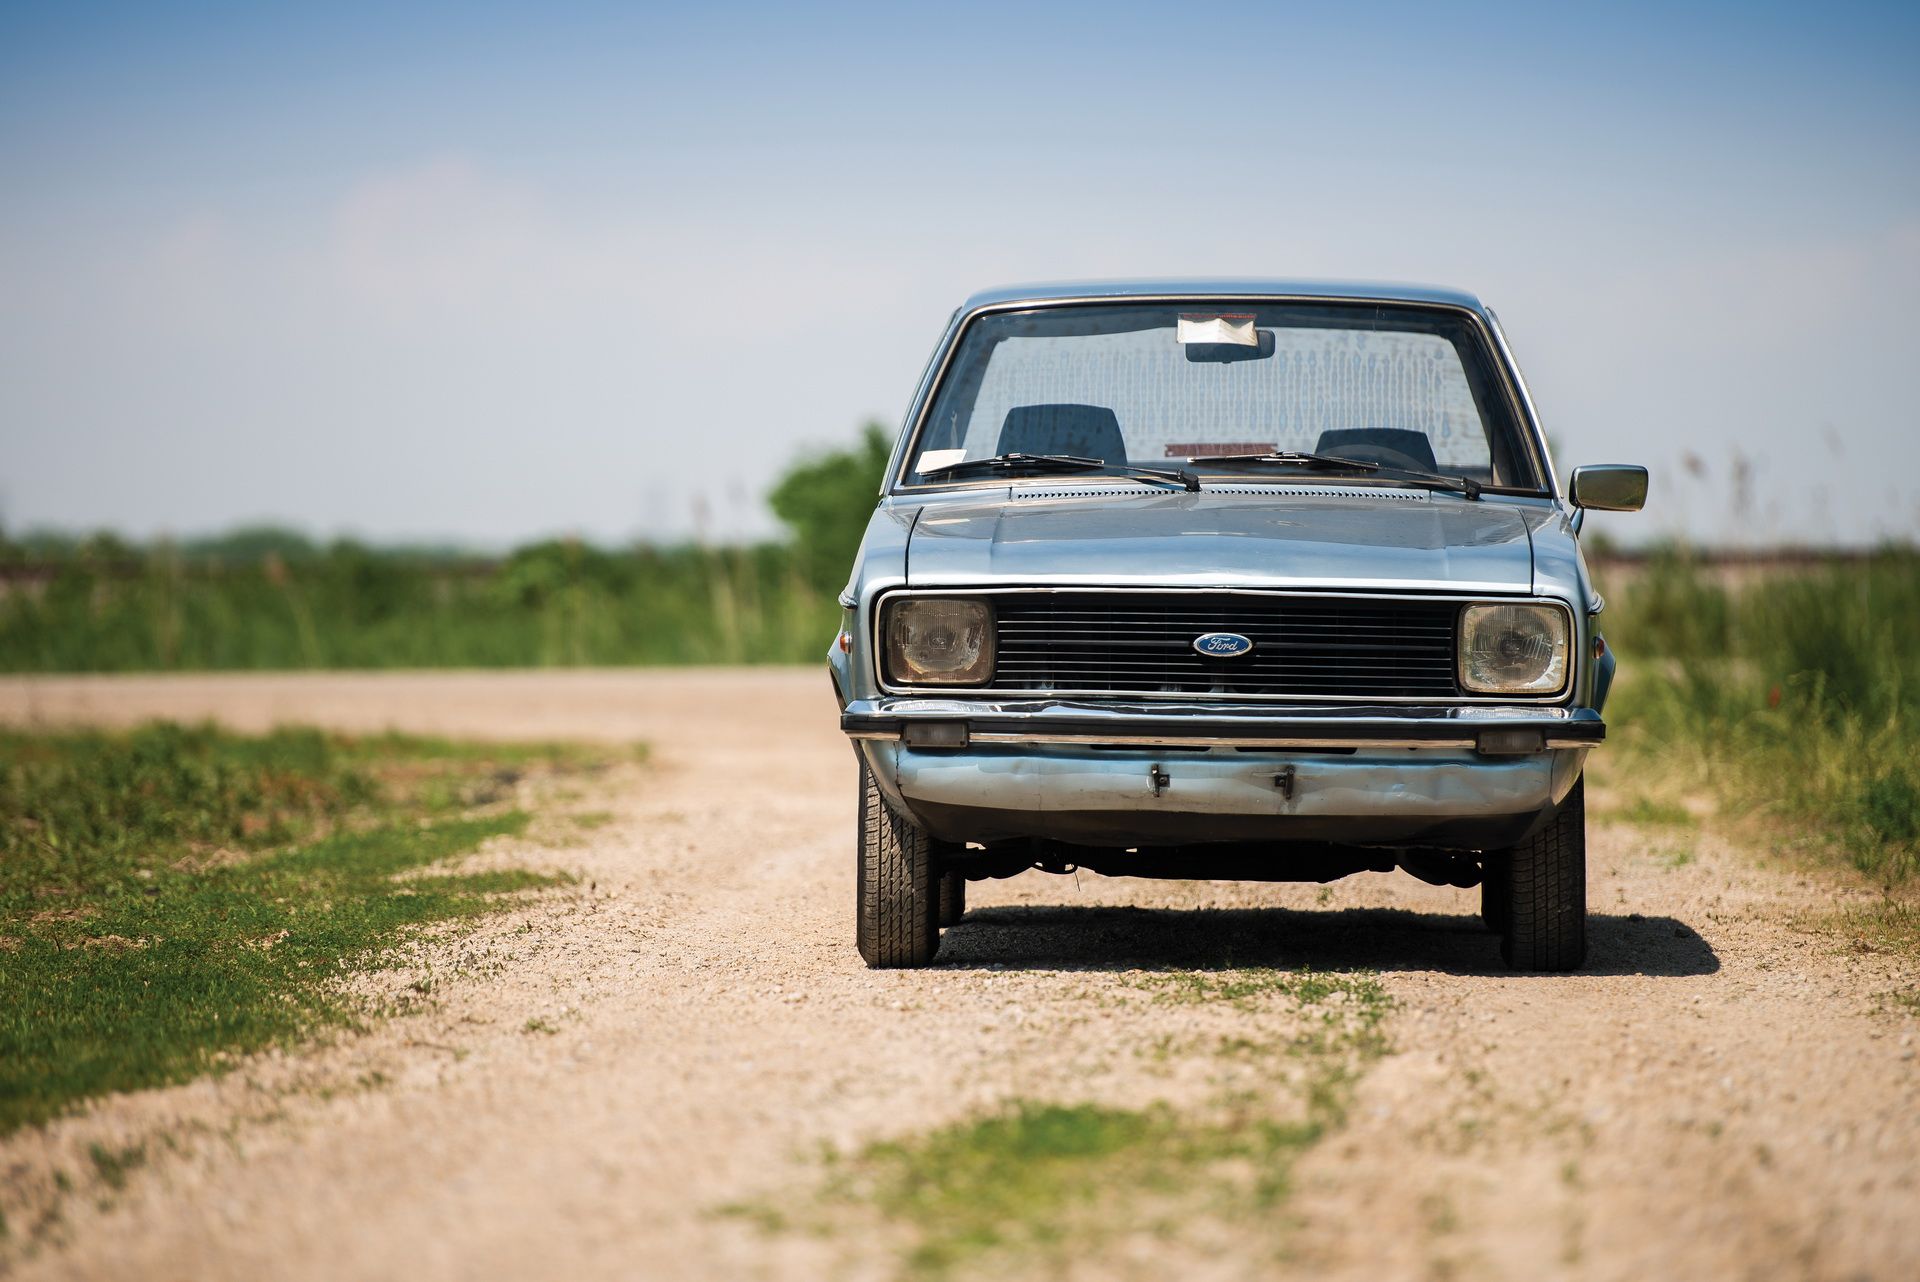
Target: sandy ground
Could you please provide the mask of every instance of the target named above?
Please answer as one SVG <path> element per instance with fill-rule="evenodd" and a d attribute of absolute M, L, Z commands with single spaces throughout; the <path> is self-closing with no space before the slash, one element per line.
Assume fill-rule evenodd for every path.
<path fill-rule="evenodd" d="M 713 1208 L 811 1180 L 818 1147 L 922 1130 L 1010 1097 L 1077 1098 L 1083 1081 L 1128 1095 L 1152 1076 L 1136 1049 L 1178 1023 L 1181 1010 L 1099 1000 L 1142 970 L 1222 964 L 1375 969 L 1398 1004 L 1387 1025 L 1395 1050 L 1368 1071 L 1347 1128 L 1319 1144 L 1298 1169 L 1287 1255 L 1237 1254 L 1230 1239 L 1188 1275 L 1337 1277 L 1920 1277 L 1920 1082 L 1914 1009 L 1889 997 L 1916 984 L 1914 963 L 1809 926 L 1842 892 L 1713 840 L 1597 825 L 1592 840 L 1593 965 L 1577 977 L 1510 977 L 1474 916 L 1477 893 L 1429 888 L 1403 876 L 1358 876 L 1331 887 L 1140 882 L 1036 875 L 974 886 L 970 919 L 947 934 L 940 967 L 921 973 L 868 973 L 851 947 L 854 762 L 835 725 L 824 671 L 26 678 L 0 682 L 0 719 L 44 724 L 214 717 L 242 729 L 288 721 L 476 736 L 646 740 L 654 755 L 573 804 L 613 810 L 615 821 L 557 849 L 529 843 L 482 856 L 579 870 L 583 887 L 498 920 L 386 981 L 397 990 L 425 966 L 436 981 L 416 1012 L 300 1055 L 264 1057 L 221 1079 L 106 1101 L 84 1115 L 0 1142 L 0 1194 L 16 1197 L 6 1271 L 25 1277 L 184 1278 L 779 1277 L 885 1273 L 887 1257 L 804 1235 L 765 1235 Z M 119 1191 L 88 1184 L 69 1194 L 43 1246 L 27 1251 L 18 1207 L 46 1193 L 51 1170 L 82 1171 L 93 1144 L 146 1144 L 150 1158 Z"/>

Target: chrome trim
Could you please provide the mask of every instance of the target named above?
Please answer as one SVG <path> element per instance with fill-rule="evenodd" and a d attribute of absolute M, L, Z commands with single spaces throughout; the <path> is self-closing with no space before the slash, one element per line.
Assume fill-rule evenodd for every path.
<path fill-rule="evenodd" d="M 1467 602 L 1463 607 L 1475 605 L 1537 604 L 1557 606 L 1565 618 L 1568 661 L 1562 685 L 1547 698 L 1556 699 L 1567 696 L 1575 679 L 1578 653 L 1582 646 L 1573 610 L 1567 603 L 1556 598 L 1544 598 L 1538 600 L 1516 601 L 1483 601 Z M 1455 659 L 1456 684 L 1464 691 L 1467 687 L 1464 655 L 1456 644 Z M 1507 701 L 1528 701 L 1521 696 L 1510 693 L 1492 693 L 1481 696 Z M 1456 643 L 1458 643 L 1464 626 L 1456 619 Z"/>
<path fill-rule="evenodd" d="M 1513 703 L 1500 707 L 1435 704 L 1411 708 L 1367 702 L 1336 708 L 1301 705 L 1289 708 L 1249 703 L 1167 705 L 1110 702 L 1010 702 L 951 696 L 944 698 L 886 698 L 857 700 L 843 708 L 841 729 L 849 738 L 888 741 L 902 738 L 911 725 L 964 722 L 971 743 L 1033 743 L 1296 749 L 1353 748 L 1477 748 L 1481 732 L 1508 729 L 1539 731 L 1546 747 L 1590 749 L 1606 739 L 1605 723 L 1596 711 L 1582 707 L 1546 707 Z"/>
<path fill-rule="evenodd" d="M 1522 386 L 1518 369 L 1496 324 L 1489 325 L 1487 311 L 1461 302 L 1428 301 L 1412 298 L 1385 298 L 1343 293 L 1273 293 L 1213 290 L 1150 294 L 1062 295 L 989 303 L 963 309 L 951 321 L 930 380 L 924 375 L 882 490 L 882 495 L 912 495 L 956 489 L 1005 487 L 1008 477 L 912 485 L 905 479 L 936 390 L 943 385 L 951 362 L 969 327 L 979 317 L 1006 312 L 1077 306 L 1104 306 L 1188 302 L 1328 303 L 1453 312 L 1466 316 L 1492 348 L 1509 407 L 1526 430 L 1535 468 L 1544 476 L 1544 488 L 1514 492 L 1511 487 L 1485 487 L 1489 492 L 1558 500 L 1561 496 L 1546 449 L 1545 437 Z"/>
<path fill-rule="evenodd" d="M 1065 734 L 1044 732 L 969 734 L 968 744 L 1064 744 L 1169 747 L 1220 747 L 1313 750 L 1338 748 L 1419 750 L 1431 748 L 1458 749 L 1478 747 L 1477 735 L 1456 739 L 1333 739 L 1143 735 Z M 1594 739 L 1559 736 L 1544 731 L 1544 748 L 1594 748 Z M 846 732 L 846 738 L 859 740 L 902 740 L 903 731 L 860 730 Z"/>
<path fill-rule="evenodd" d="M 1536 453 L 1535 463 L 1545 474 L 1549 494 L 1557 503 L 1564 498 L 1552 461 L 1548 440 L 1524 376 L 1506 338 L 1503 326 L 1494 310 L 1483 303 L 1486 325 L 1491 334 L 1502 363 L 1511 378 L 1525 422 L 1530 431 Z"/>
<path fill-rule="evenodd" d="M 916 435 L 913 429 L 924 406 L 930 403 L 930 392 L 939 377 L 943 377 L 946 366 L 945 354 L 950 352 L 954 346 L 958 331 L 963 326 L 966 309 L 964 305 L 950 314 L 934 349 L 930 352 L 909 404 L 902 431 L 897 435 L 886 470 L 880 479 L 876 497 L 885 501 L 892 489 L 891 478 L 904 468 L 906 461 L 904 453 L 910 440 Z"/>
<path fill-rule="evenodd" d="M 1438 700 L 1430 696 L 1375 697 L 1344 694 L 1209 695 L 1193 692 L 1151 692 L 1105 689 L 1026 689 L 991 686 L 918 686 L 891 684 L 886 673 L 879 626 L 888 600 L 898 596 L 969 598 L 1018 593 L 1113 594 L 1139 596 L 1166 595 L 1234 595 L 1320 599 L 1443 601 L 1463 607 L 1475 604 L 1540 604 L 1557 606 L 1568 615 L 1569 647 L 1582 644 L 1572 609 L 1560 598 L 1526 596 L 1494 597 L 1478 594 L 1334 591 L 1232 587 L 1138 587 L 1074 585 L 1070 587 L 1048 586 L 891 588 L 876 594 L 870 608 L 869 637 L 876 683 L 884 694 L 930 696 L 954 695 L 1054 699 L 1093 698 L 1187 702 L 1234 701 L 1269 703 L 1352 703 L 1357 699 L 1370 704 L 1463 706 L 1500 704 L 1553 705 L 1570 701 L 1576 668 L 1570 660 L 1566 683 L 1552 694 L 1527 697 L 1503 695 L 1462 695 Z"/>

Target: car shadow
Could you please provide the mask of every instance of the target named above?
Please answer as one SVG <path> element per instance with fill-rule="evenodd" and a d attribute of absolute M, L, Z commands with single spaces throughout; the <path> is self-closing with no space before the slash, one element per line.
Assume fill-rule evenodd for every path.
<path fill-rule="evenodd" d="M 1336 971 L 1422 971 L 1461 975 L 1508 975 L 1496 939 L 1476 916 L 1378 908 L 1311 910 L 1284 908 L 1188 909 L 1118 907 L 1013 906 L 976 909 L 942 935 L 937 967 L 1099 971 L 1263 967 Z M 1721 969 L 1717 953 L 1697 931 L 1673 917 L 1601 914 L 1589 918 L 1589 957 L 1580 974 L 1677 977 L 1711 974 Z"/>

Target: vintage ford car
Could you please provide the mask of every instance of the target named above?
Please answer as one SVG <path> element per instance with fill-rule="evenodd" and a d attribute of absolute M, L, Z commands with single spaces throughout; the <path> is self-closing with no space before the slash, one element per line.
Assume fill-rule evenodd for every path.
<path fill-rule="evenodd" d="M 1035 869 L 1153 877 L 1318 880 L 1396 867 L 1435 884 L 1482 888 L 1482 914 L 1514 969 L 1572 970 L 1586 957 L 1583 760 L 1604 737 L 1602 711 L 1614 666 L 1578 541 L 1584 509 L 1638 510 L 1646 495 L 1643 467 L 1580 467 L 1562 492 L 1533 406 L 1492 311 L 1466 292 L 1423 287 L 1237 280 L 1081 284 L 985 291 L 956 311 L 921 380 L 841 603 L 846 613 L 829 658 L 843 726 L 860 758 L 857 948 L 872 967 L 923 966 L 964 910 L 965 882 Z"/>

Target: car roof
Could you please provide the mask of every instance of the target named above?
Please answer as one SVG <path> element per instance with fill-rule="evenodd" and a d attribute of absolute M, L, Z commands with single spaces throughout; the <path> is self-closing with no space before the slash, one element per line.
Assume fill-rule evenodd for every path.
<path fill-rule="evenodd" d="M 1051 282 L 1004 286 L 982 290 L 969 297 L 961 310 L 970 312 L 985 307 L 1041 301 L 1086 301 L 1150 297 L 1279 297 L 1336 300 L 1383 301 L 1456 306 L 1479 313 L 1485 310 L 1479 299 L 1471 293 L 1450 287 L 1400 283 L 1315 279 L 1218 277 L 1214 278 L 1154 278 Z"/>

